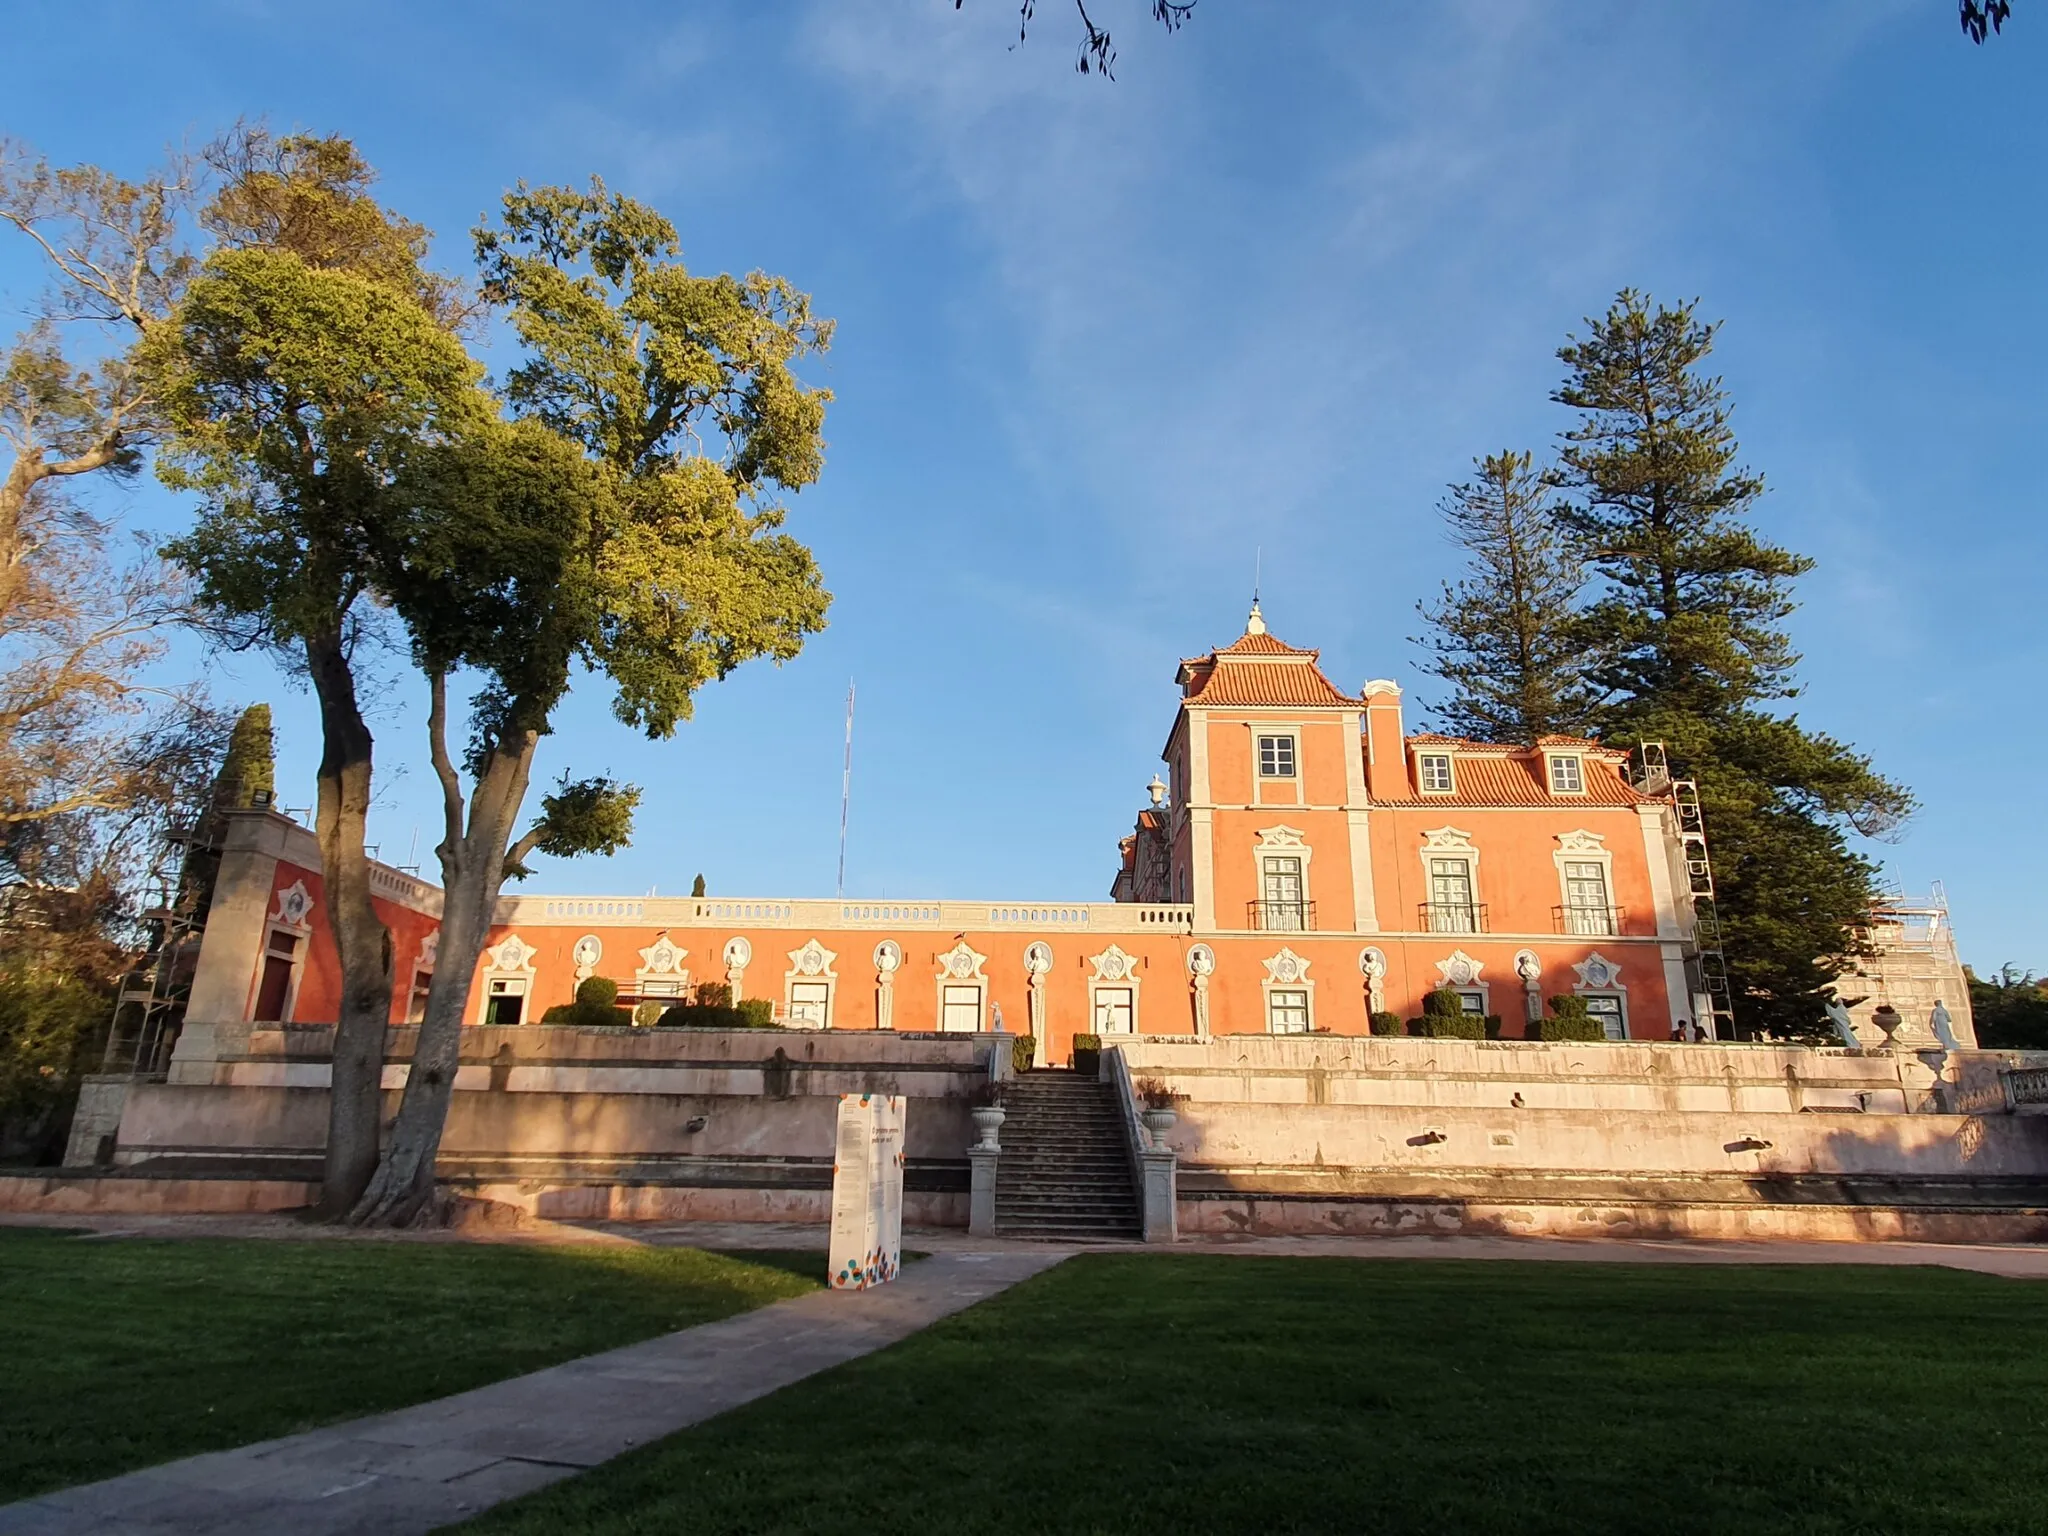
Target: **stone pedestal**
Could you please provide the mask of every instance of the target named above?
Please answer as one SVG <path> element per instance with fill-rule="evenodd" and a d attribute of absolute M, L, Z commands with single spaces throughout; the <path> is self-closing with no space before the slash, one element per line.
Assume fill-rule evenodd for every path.
<path fill-rule="evenodd" d="M 127 1075 L 94 1075 L 83 1078 L 64 1158 L 65 1167 L 87 1167 L 110 1162 L 127 1102 L 132 1079 Z"/>
<path fill-rule="evenodd" d="M 1143 1182 L 1141 1193 L 1144 1241 L 1148 1243 L 1171 1243 L 1177 1241 L 1177 1155 L 1169 1148 L 1154 1147 L 1141 1152 Z"/>
<path fill-rule="evenodd" d="M 996 1222 L 996 1181 L 1000 1147 L 976 1147 L 969 1148 L 970 1170 L 970 1197 L 969 1234 L 975 1236 L 989 1236 L 994 1234 Z"/>

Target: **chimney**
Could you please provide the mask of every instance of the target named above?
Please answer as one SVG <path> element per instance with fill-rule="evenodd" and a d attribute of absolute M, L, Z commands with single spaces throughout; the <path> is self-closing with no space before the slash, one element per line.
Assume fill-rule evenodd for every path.
<path fill-rule="evenodd" d="M 1411 799 L 1398 684 L 1388 679 L 1369 680 L 1363 686 L 1367 790 L 1373 800 Z"/>

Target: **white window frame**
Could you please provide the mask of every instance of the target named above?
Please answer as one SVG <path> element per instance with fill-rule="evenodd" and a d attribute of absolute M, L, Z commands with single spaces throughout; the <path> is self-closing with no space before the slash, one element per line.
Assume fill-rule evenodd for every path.
<path fill-rule="evenodd" d="M 1470 892 L 1469 901 L 1472 913 L 1472 928 L 1450 931 L 1458 935 L 1477 934 L 1483 930 L 1479 914 L 1485 903 L 1480 881 L 1480 855 L 1469 834 L 1454 827 L 1446 826 L 1424 832 L 1420 853 L 1422 884 L 1425 907 L 1434 908 L 1434 860 L 1455 859 L 1465 861 Z M 1432 910 L 1420 931 L 1434 934 L 1442 931 L 1430 926 L 1436 919 Z"/>
<path fill-rule="evenodd" d="M 1301 775 L 1301 754 L 1300 733 L 1298 728 L 1275 728 L 1254 726 L 1253 731 L 1253 761 L 1255 782 L 1299 782 Z M 1269 773 L 1265 772 L 1264 745 L 1268 740 L 1285 743 L 1290 771 Z"/>
<path fill-rule="evenodd" d="M 1619 966 L 1596 950 L 1589 953 L 1586 959 L 1572 967 L 1578 979 L 1573 986 L 1574 994 L 1586 998 L 1614 998 L 1618 1003 L 1621 1035 L 1608 1037 L 1625 1041 L 1632 1038 L 1629 1031 L 1630 1012 L 1626 986 Z M 1600 984 L 1590 984 L 1588 980 L 1589 971 L 1597 976 Z"/>
<path fill-rule="evenodd" d="M 1111 992 L 1127 993 L 1130 1021 L 1128 1033 L 1135 1035 L 1139 1030 L 1142 959 L 1131 955 L 1112 942 L 1105 950 L 1088 959 L 1094 969 L 1089 981 L 1089 1032 L 1102 1033 L 1103 994 Z"/>
<path fill-rule="evenodd" d="M 1436 987 L 1447 987 L 1459 993 L 1462 1005 L 1465 994 L 1477 994 L 1480 1000 L 1480 1017 L 1490 1016 L 1493 1012 L 1491 1005 L 1491 984 L 1483 978 L 1484 962 L 1475 959 L 1459 948 L 1445 959 L 1435 963 L 1440 975 Z"/>
<path fill-rule="evenodd" d="M 1314 904 L 1312 870 L 1313 850 L 1299 830 L 1284 824 L 1258 830 L 1258 843 L 1252 851 L 1253 883 L 1262 911 L 1267 901 L 1265 893 L 1265 860 L 1269 857 L 1293 857 L 1299 860 L 1301 884 L 1301 927 L 1297 930 L 1263 930 L 1281 932 L 1311 932 L 1309 914 Z"/>
<path fill-rule="evenodd" d="M 950 1030 L 947 1021 L 947 995 L 950 988 L 974 988 L 977 993 L 974 1033 L 986 1032 L 989 1023 L 990 987 L 984 968 L 987 956 L 975 950 L 963 939 L 933 958 L 936 966 L 935 987 L 936 1012 L 935 1027 L 941 1032 L 968 1032 Z"/>
<path fill-rule="evenodd" d="M 1269 986 L 1266 990 L 1267 1032 L 1278 1035 L 1305 1034 L 1313 1032 L 1313 994 L 1306 984 L 1289 986 Z M 1303 1023 L 1300 1028 L 1280 1028 L 1276 1010 L 1283 1006 L 1292 1008 L 1293 1003 L 1281 1004 L 1278 999 L 1299 999 Z"/>
<path fill-rule="evenodd" d="M 1546 755 L 1547 773 L 1550 793 L 1554 795 L 1581 797 L 1587 794 L 1583 753 L 1552 753 Z M 1567 767 L 1578 782 L 1573 786 L 1561 786 L 1559 782 L 1560 770 Z"/>
<path fill-rule="evenodd" d="M 1418 751 L 1416 753 L 1416 780 L 1419 793 L 1427 795 L 1456 795 L 1456 782 L 1454 757 L 1449 751 Z M 1445 781 L 1442 786 L 1429 785 L 1427 765 L 1441 762 Z"/>
<path fill-rule="evenodd" d="M 1312 962 L 1297 955 L 1290 948 L 1284 947 L 1263 962 L 1268 973 L 1261 980 L 1262 1000 L 1266 1033 L 1297 1033 L 1275 1030 L 1274 998 L 1276 994 L 1305 993 L 1307 1025 L 1302 1033 L 1314 1032 L 1315 1024 L 1315 982 L 1308 975 Z"/>
<path fill-rule="evenodd" d="M 530 1013 L 532 990 L 531 977 L 501 972 L 488 975 L 484 986 L 479 1024 L 494 1027 L 517 1027 L 539 1022 Z M 494 1025 L 491 1016 L 493 1000 L 507 997 L 518 997 L 521 1001 L 518 1025 Z"/>
<path fill-rule="evenodd" d="M 978 980 L 964 981 L 941 981 L 939 991 L 939 1018 L 937 1022 L 939 1032 L 954 1032 L 977 1033 L 985 1032 L 985 1018 L 987 1002 L 987 990 L 985 982 Z M 972 1030 L 956 1030 L 948 1021 L 949 994 L 955 992 L 974 993 L 974 1023 Z"/>
<path fill-rule="evenodd" d="M 1606 1034 L 1606 1039 L 1624 1041 L 1630 1039 L 1627 998 L 1625 991 L 1618 989 L 1587 990 L 1578 993 L 1587 1002 L 1590 1014 L 1592 1003 L 1610 1001 L 1616 1006 L 1615 1021 L 1619 1029 L 1620 1034 Z M 1603 1033 L 1605 1033 L 1605 1022 L 1602 1014 L 1592 1013 L 1592 1017 L 1603 1018 Z"/>
<path fill-rule="evenodd" d="M 784 976 L 783 1014 L 791 1027 L 827 1029 L 833 1027 L 837 997 L 836 952 L 827 949 L 813 937 L 799 948 L 788 953 L 789 967 Z M 795 988 L 800 984 L 822 984 L 825 989 L 822 1017 L 815 1024 L 799 1018 Z"/>
<path fill-rule="evenodd" d="M 495 984 L 500 981 L 516 981 L 520 984 L 516 990 L 499 991 L 494 995 L 518 995 L 528 1000 L 521 1006 L 521 1024 L 538 1023 L 530 1012 L 536 974 L 534 961 L 537 951 L 512 932 L 484 951 L 486 965 L 476 989 L 478 1000 L 477 1025 L 487 1024 Z"/>
<path fill-rule="evenodd" d="M 272 919 L 266 925 L 263 945 L 248 1001 L 248 1020 L 253 1023 L 287 1024 L 293 1020 L 297 996 L 305 973 L 311 933 L 310 928 Z M 278 1020 L 259 1020 L 255 1017 L 261 997 L 265 973 L 272 958 L 288 958 L 289 970 Z M 290 956 L 273 955 L 271 944 L 280 933 L 294 940 Z"/>
<path fill-rule="evenodd" d="M 1558 925 L 1569 938 L 1609 938 L 1619 936 L 1620 924 L 1615 916 L 1620 910 L 1615 898 L 1613 855 L 1604 845 L 1604 836 L 1581 828 L 1557 834 L 1553 857 L 1557 873 L 1560 910 L 1567 915 Z M 1568 867 L 1575 863 L 1596 863 L 1601 867 L 1612 931 L 1589 934 L 1576 934 L 1568 931 L 1572 906 Z"/>

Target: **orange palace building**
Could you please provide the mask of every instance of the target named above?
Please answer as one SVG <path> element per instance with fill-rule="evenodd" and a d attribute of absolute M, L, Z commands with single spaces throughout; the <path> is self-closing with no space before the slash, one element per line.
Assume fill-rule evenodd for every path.
<path fill-rule="evenodd" d="M 1613 1037 L 1661 1040 L 1707 1016 L 1694 967 L 1693 914 L 1674 804 L 1631 785 L 1624 754 L 1575 737 L 1502 745 L 1404 731 L 1400 688 L 1378 680 L 1349 695 L 1321 671 L 1318 655 L 1269 635 L 1256 604 L 1241 638 L 1179 665 L 1179 706 L 1162 753 L 1168 772 L 1126 839 L 1109 901 L 1068 903 L 506 895 L 475 981 L 473 1023 L 534 1023 L 591 975 L 617 982 L 620 1004 L 684 999 L 707 981 L 773 1003 L 778 1022 L 815 1029 L 1032 1033 L 1042 1062 L 1064 1063 L 1076 1033 L 1195 1037 L 1251 1033 L 1367 1033 L 1373 1012 L 1414 1017 L 1432 988 L 1454 987 L 1469 1012 L 1498 1017 L 1501 1037 L 1521 1038 L 1554 994 L 1580 994 Z M 243 1018 L 322 1022 L 333 1018 L 334 967 L 309 835 L 271 836 L 265 917 L 235 947 L 251 956 Z M 380 866 L 380 903 L 400 950 L 393 1022 L 414 1018 L 432 968 L 438 890 Z"/>

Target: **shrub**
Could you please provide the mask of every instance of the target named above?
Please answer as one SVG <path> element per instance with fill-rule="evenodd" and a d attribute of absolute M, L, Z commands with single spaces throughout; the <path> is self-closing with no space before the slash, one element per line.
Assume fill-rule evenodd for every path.
<path fill-rule="evenodd" d="M 1495 1014 L 1489 1014 L 1484 1017 L 1484 1037 L 1491 1040 L 1497 1040 L 1502 1038 L 1503 1023 L 1502 1016 Z"/>
<path fill-rule="evenodd" d="M 569 1004 L 557 1004 L 544 1011 L 540 1023 L 548 1025 L 563 1025 L 579 1027 L 629 1027 L 635 1022 L 633 1011 L 608 1004 L 594 1004 L 579 1000 Z"/>
<path fill-rule="evenodd" d="M 1425 1017 L 1457 1018 L 1464 1014 L 1463 1001 L 1457 991 L 1449 987 L 1440 987 L 1428 993 L 1424 1000 L 1423 1013 Z"/>
<path fill-rule="evenodd" d="M 771 1002 L 767 999 L 743 999 L 737 1006 L 696 1001 L 674 1005 L 659 1017 L 659 1025 L 665 1028 L 742 1029 L 783 1028 L 773 1019 Z"/>
<path fill-rule="evenodd" d="M 652 1027 L 658 1023 L 664 1012 L 663 1005 L 657 1001 L 647 1000 L 638 1004 L 632 1011 L 632 1020 L 634 1025 L 641 1028 Z"/>
<path fill-rule="evenodd" d="M 779 1028 L 774 1018 L 772 1002 L 765 998 L 746 998 L 737 1005 L 736 1010 L 742 1021 L 742 1027 L 753 1028 Z"/>
<path fill-rule="evenodd" d="M 1378 1036 L 1395 1036 L 1403 1034 L 1405 1030 L 1403 1021 L 1397 1014 L 1387 1011 L 1371 1012 L 1370 1019 L 1370 1029 L 1372 1034 Z"/>
<path fill-rule="evenodd" d="M 1431 1038 L 1485 1039 L 1486 1021 L 1477 1015 L 1460 1012 L 1456 1015 L 1426 1014 L 1415 1022 L 1421 1026 L 1419 1033 Z"/>
<path fill-rule="evenodd" d="M 1092 1077 L 1098 1076 L 1100 1071 L 1101 1035 L 1091 1034 L 1077 1034 L 1073 1037 L 1072 1062 L 1074 1069 L 1084 1076 Z"/>
<path fill-rule="evenodd" d="M 1600 1023 L 1589 1014 L 1584 998 L 1574 995 L 1560 995 L 1550 998 L 1551 1016 L 1538 1022 L 1538 1037 L 1545 1041 L 1565 1041 L 1588 1042 L 1605 1040 L 1605 1035 Z"/>
<path fill-rule="evenodd" d="M 709 981 L 697 984 L 693 994 L 694 1002 L 701 1007 L 730 1009 L 733 1005 L 731 985 L 725 982 Z"/>
<path fill-rule="evenodd" d="M 583 980 L 576 989 L 575 1000 L 577 1004 L 598 1007 L 609 1007 L 616 1003 L 618 988 L 616 981 L 598 976 L 592 976 Z"/>
<path fill-rule="evenodd" d="M 1021 1073 L 1031 1070 L 1034 1062 L 1037 1042 L 1034 1036 L 1024 1035 L 1012 1040 L 1012 1067 L 1014 1072 Z"/>
<path fill-rule="evenodd" d="M 983 1078 L 968 1091 L 967 1100 L 970 1108 L 1002 1108 L 1003 1098 L 1001 1086 Z"/>
<path fill-rule="evenodd" d="M 98 1068 L 109 1020 L 110 1006 L 106 995 L 76 976 L 24 973 L 0 971 L 0 1156 L 25 1155 L 54 1162 L 62 1150 L 80 1077 Z"/>

